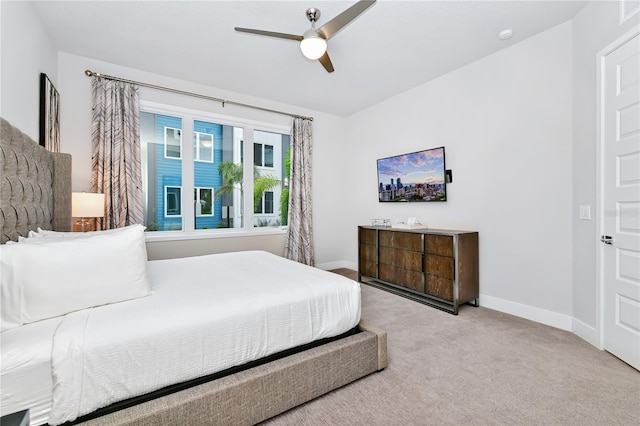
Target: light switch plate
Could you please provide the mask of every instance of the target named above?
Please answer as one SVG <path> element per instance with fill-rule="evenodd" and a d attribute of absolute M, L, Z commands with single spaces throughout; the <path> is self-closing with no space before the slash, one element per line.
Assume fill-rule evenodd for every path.
<path fill-rule="evenodd" d="M 579 208 L 579 219 L 582 220 L 590 220 L 591 218 L 590 209 L 590 205 L 580 205 Z"/>

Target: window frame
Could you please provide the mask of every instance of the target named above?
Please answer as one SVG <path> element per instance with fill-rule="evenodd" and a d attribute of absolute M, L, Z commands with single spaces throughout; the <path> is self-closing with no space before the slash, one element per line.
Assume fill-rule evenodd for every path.
<path fill-rule="evenodd" d="M 258 212 L 254 205 L 254 215 L 261 217 L 275 215 L 275 211 L 274 206 L 275 206 L 274 197 L 274 191 L 268 190 L 264 191 L 259 201 L 259 210 Z M 270 199 L 271 207 L 271 211 L 267 211 L 267 202 L 266 193 L 271 195 Z"/>
<path fill-rule="evenodd" d="M 275 166 L 274 155 L 275 149 L 273 145 L 267 144 L 263 144 L 263 167 L 273 169 Z M 269 147 L 271 152 L 271 162 L 269 166 L 267 163 L 267 147 Z"/>
<path fill-rule="evenodd" d="M 164 217 L 167 218 L 182 218 L 182 187 L 173 185 L 164 185 Z M 178 200 L 177 205 L 180 213 L 176 215 L 174 214 L 169 214 L 169 189 L 178 189 Z"/>
<path fill-rule="evenodd" d="M 215 163 L 215 138 L 212 133 L 193 131 L 194 137 L 197 137 L 197 142 L 195 142 L 194 149 L 196 155 L 194 155 L 194 161 L 202 162 L 207 163 Z M 200 135 L 206 135 L 211 136 L 211 140 L 212 144 L 211 149 L 211 159 L 209 160 L 205 159 L 201 159 Z"/>
<path fill-rule="evenodd" d="M 181 202 L 182 229 L 174 231 L 148 232 L 144 235 L 148 241 L 167 241 L 216 238 L 224 238 L 256 235 L 285 234 L 288 226 L 270 227 L 254 227 L 253 198 L 254 183 L 252 178 L 244 182 L 243 213 L 243 227 L 235 228 L 195 229 L 195 204 L 190 197 L 182 196 L 195 188 L 194 173 L 194 162 L 193 131 L 194 121 L 204 121 L 243 129 L 242 151 L 238 153 L 242 160 L 245 176 L 253 176 L 254 159 L 253 150 L 253 140 L 254 132 L 259 131 L 284 135 L 291 137 L 291 129 L 288 125 L 262 121 L 234 116 L 226 115 L 145 100 L 140 100 L 140 110 L 144 112 L 182 118 L 181 147 L 182 173 Z M 211 211 L 215 216 L 215 202 Z M 143 175 L 143 181 L 148 180 Z M 179 216 L 169 216 L 175 218 Z"/>
<path fill-rule="evenodd" d="M 183 142 L 182 138 L 184 133 L 183 129 L 180 129 L 168 126 L 163 126 L 164 130 L 163 134 L 164 138 L 164 158 L 167 159 L 178 160 L 182 160 L 183 154 L 182 149 L 183 151 Z M 180 132 L 179 151 L 179 157 L 167 156 L 167 148 L 170 144 L 167 144 L 167 129 L 171 129 Z"/>
<path fill-rule="evenodd" d="M 195 212 L 196 217 L 210 217 L 215 216 L 214 207 L 215 209 L 215 198 L 214 200 L 215 191 L 213 187 L 200 187 L 194 186 L 194 191 L 196 196 L 197 194 L 197 199 L 194 199 L 194 203 L 200 202 L 201 198 L 201 190 L 210 190 L 211 192 L 212 203 L 211 204 L 211 213 L 209 214 L 201 214 L 203 213 L 198 214 L 196 208 L 196 214 Z"/>
<path fill-rule="evenodd" d="M 265 191 L 262 198 L 261 196 L 261 198 L 263 202 L 263 210 L 265 215 L 271 215 L 275 214 L 275 212 L 274 205 L 275 207 L 274 198 L 274 191 Z M 270 194 L 270 198 L 271 198 L 270 202 L 271 206 L 271 211 L 267 211 L 267 205 L 268 201 L 267 198 L 267 194 Z"/>
<path fill-rule="evenodd" d="M 274 155 L 275 149 L 273 145 L 260 142 L 254 142 L 254 166 L 264 169 L 274 169 L 275 167 Z M 270 165 L 267 165 L 266 158 L 267 147 L 270 147 L 271 151 L 271 161 Z M 260 146 L 260 155 L 259 164 L 256 163 L 256 159 L 255 155 L 257 146 Z"/>

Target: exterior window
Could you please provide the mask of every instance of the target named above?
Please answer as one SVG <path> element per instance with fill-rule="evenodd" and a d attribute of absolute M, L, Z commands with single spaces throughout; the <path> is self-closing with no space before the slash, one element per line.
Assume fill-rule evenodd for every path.
<path fill-rule="evenodd" d="M 266 191 L 264 194 L 264 212 L 267 214 L 273 214 L 274 212 L 274 205 L 273 203 L 274 193 L 270 191 Z"/>
<path fill-rule="evenodd" d="M 273 168 L 274 166 L 274 146 L 265 144 L 254 143 L 254 162 L 255 166 Z"/>
<path fill-rule="evenodd" d="M 233 125 L 233 118 L 216 116 L 209 113 L 142 101 L 140 117 L 141 156 L 144 202 L 144 221 L 147 231 L 169 231 L 180 230 L 186 234 L 212 230 L 224 233 L 226 228 L 240 228 L 249 230 L 257 226 L 280 226 L 286 223 L 286 212 L 281 211 L 288 203 L 288 171 L 285 156 L 289 155 L 289 134 L 256 129 L 261 125 L 242 120 L 242 124 Z M 182 197 L 183 193 L 194 196 Z"/>
<path fill-rule="evenodd" d="M 259 214 L 274 214 L 274 193 L 271 191 L 265 191 L 263 195 L 255 205 L 254 213 Z"/>
<path fill-rule="evenodd" d="M 181 145 L 182 147 L 181 129 L 174 128 L 168 127 L 164 127 L 165 145 L 165 157 L 170 158 L 181 159 Z"/>
<path fill-rule="evenodd" d="M 254 143 L 254 165 L 259 167 L 263 165 L 262 158 L 263 157 L 262 152 L 262 148 L 263 148 L 262 144 L 260 144 Z"/>
<path fill-rule="evenodd" d="M 194 160 L 199 161 L 213 163 L 214 141 L 214 134 L 204 133 L 194 131 Z"/>
<path fill-rule="evenodd" d="M 274 161 L 273 157 L 274 151 L 274 147 L 269 145 L 264 145 L 264 167 L 274 168 Z"/>
<path fill-rule="evenodd" d="M 197 217 L 200 216 L 212 216 L 213 212 L 212 205 L 213 196 L 214 192 L 213 188 L 194 188 L 195 213 Z"/>
<path fill-rule="evenodd" d="M 254 173 L 254 227 L 273 227 L 286 225 L 288 218 L 288 204 L 289 194 L 288 190 L 289 170 L 290 139 L 289 135 L 258 130 L 254 130 L 253 134 L 254 144 L 254 162 L 255 166 Z"/>
<path fill-rule="evenodd" d="M 166 187 L 165 196 L 165 205 L 166 207 L 165 216 L 181 216 L 181 187 Z"/>

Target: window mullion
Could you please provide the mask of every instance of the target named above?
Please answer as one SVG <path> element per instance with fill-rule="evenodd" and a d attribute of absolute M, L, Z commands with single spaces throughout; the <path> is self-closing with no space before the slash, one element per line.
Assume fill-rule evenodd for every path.
<path fill-rule="evenodd" d="M 184 229 L 185 233 L 192 233 L 195 228 L 195 217 L 194 188 L 194 149 L 193 145 L 194 133 L 194 125 L 192 117 L 188 116 L 183 116 L 182 147 L 182 206 Z"/>
<path fill-rule="evenodd" d="M 251 126 L 246 126 L 244 132 L 244 150 L 243 177 L 244 197 L 244 210 L 243 215 L 244 219 L 243 228 L 253 228 L 254 218 L 253 220 L 254 212 L 253 198 L 254 184 L 253 180 L 254 168 L 254 128 Z"/>

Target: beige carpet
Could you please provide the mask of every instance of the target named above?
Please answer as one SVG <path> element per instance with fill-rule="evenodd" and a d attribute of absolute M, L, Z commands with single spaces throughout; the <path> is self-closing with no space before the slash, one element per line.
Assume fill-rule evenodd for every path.
<path fill-rule="evenodd" d="M 388 331 L 389 367 L 383 371 L 369 376 L 265 422 L 269 425 L 446 425 L 450 424 L 507 425 L 640 425 L 640 373 L 608 353 L 597 349 L 571 333 L 480 307 L 462 306 L 459 316 L 455 316 L 363 284 L 362 289 L 362 318 Z"/>

